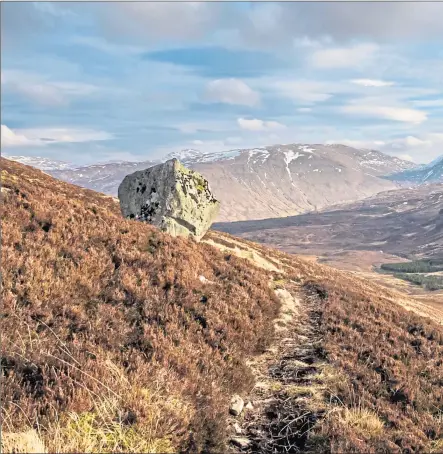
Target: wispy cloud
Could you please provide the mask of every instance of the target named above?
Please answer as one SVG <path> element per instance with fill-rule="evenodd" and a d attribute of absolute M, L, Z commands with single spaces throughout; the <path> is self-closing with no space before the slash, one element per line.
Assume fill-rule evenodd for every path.
<path fill-rule="evenodd" d="M 212 102 L 218 102 L 236 105 L 257 106 L 260 102 L 260 94 L 252 89 L 244 82 L 238 79 L 231 78 L 229 79 L 220 79 L 212 81 L 207 84 L 204 96 L 205 99 Z"/>
<path fill-rule="evenodd" d="M 237 122 L 241 129 L 252 131 L 269 131 L 285 129 L 286 126 L 276 121 L 266 121 L 258 119 L 252 119 L 238 118 Z"/>
<path fill-rule="evenodd" d="M 418 163 L 422 163 L 441 156 L 443 144 L 443 133 L 430 133 L 416 136 L 410 135 L 393 139 L 379 140 L 363 139 L 357 140 L 347 139 L 342 137 L 334 140 L 329 140 L 325 142 L 331 144 L 336 143 L 340 143 L 358 148 L 371 149 L 376 149 L 389 154 L 394 155 L 402 159 L 413 161 Z"/>
<path fill-rule="evenodd" d="M 322 102 L 327 100 L 333 96 L 331 84 L 320 81 L 310 80 L 277 80 L 275 81 L 271 81 L 266 84 L 269 89 L 273 90 L 281 96 L 302 103 L 306 103 L 308 104 Z"/>
<path fill-rule="evenodd" d="M 5 125 L 1 125 L 1 142 L 3 147 L 17 147 L 40 146 L 65 143 L 78 143 L 111 140 L 113 135 L 106 132 L 87 129 L 63 128 L 45 128 L 17 129 L 13 130 Z"/>
<path fill-rule="evenodd" d="M 28 73 L 21 71 L 12 70 L 2 71 L 1 83 L 4 91 L 15 93 L 32 102 L 48 106 L 57 106 L 66 105 L 74 99 L 80 97 L 84 97 L 98 91 L 100 89 L 93 85 L 81 82 L 59 81 L 55 81 L 49 80 L 43 76 L 33 73 Z"/>
<path fill-rule="evenodd" d="M 386 87 L 395 85 L 395 83 L 393 82 L 380 80 L 370 79 L 355 79 L 350 81 L 352 84 L 368 87 Z"/>
<path fill-rule="evenodd" d="M 368 65 L 375 56 L 379 49 L 378 45 L 371 43 L 366 43 L 345 47 L 341 47 L 321 49 L 313 52 L 309 59 L 311 64 L 315 67 L 320 69 L 341 68 L 354 68 L 363 65 Z"/>
<path fill-rule="evenodd" d="M 420 107 L 432 107 L 430 108 L 437 107 L 443 107 L 443 98 L 439 99 L 431 99 L 415 100 L 411 101 L 415 106 Z"/>
<path fill-rule="evenodd" d="M 379 104 L 371 100 L 362 99 L 341 107 L 340 111 L 344 113 L 364 117 L 369 117 L 415 124 L 419 124 L 427 120 L 427 113 L 423 111 L 406 107 L 384 105 L 382 99 Z"/>

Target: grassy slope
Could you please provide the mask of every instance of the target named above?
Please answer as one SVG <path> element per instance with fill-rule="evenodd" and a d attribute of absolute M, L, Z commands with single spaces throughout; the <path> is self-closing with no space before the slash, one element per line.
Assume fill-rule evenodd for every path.
<path fill-rule="evenodd" d="M 2 250 L 3 298 L 2 345 L 4 429 L 17 432 L 39 422 L 39 428 L 49 449 L 60 451 L 134 451 L 167 452 L 182 447 L 213 450 L 222 447 L 229 395 L 250 389 L 253 379 L 243 359 L 263 350 L 272 337 L 272 321 L 278 312 L 278 303 L 268 284 L 274 274 L 212 246 L 166 236 L 148 225 L 122 219 L 114 200 L 58 181 L 29 167 L 1 160 L 4 203 Z M 245 245 L 284 265 L 286 278 L 320 288 L 322 352 L 334 371 L 325 398 L 329 411 L 313 432 L 313 447 L 317 436 L 336 450 L 410 449 L 423 451 L 438 448 L 442 435 L 443 328 L 398 306 L 398 294 L 330 268 L 242 241 Z M 362 423 L 362 411 L 373 412 L 382 424 L 375 432 Z M 230 236 L 211 233 L 208 237 L 219 242 L 233 242 Z M 202 275 L 212 284 L 200 281 Z"/>
<path fill-rule="evenodd" d="M 187 442 L 210 448 L 218 444 L 224 430 L 220 413 L 224 413 L 230 394 L 250 387 L 252 379 L 242 359 L 263 348 L 272 330 L 271 322 L 279 307 L 268 286 L 269 277 L 265 271 L 250 266 L 247 262 L 219 252 L 210 246 L 164 235 L 149 225 L 122 219 L 118 207 L 112 199 L 58 181 L 29 167 L 2 160 L 2 178 L 4 199 L 2 257 L 4 314 L 2 322 L 2 360 L 6 376 L 1 390 L 6 412 L 5 427 L 13 430 L 39 419 L 42 429 L 59 437 L 47 436 L 50 449 L 86 450 L 80 435 L 76 441 L 80 446 L 69 445 L 74 431 L 106 426 L 113 432 L 116 418 L 123 421 L 124 433 L 92 448 L 163 452 Z M 83 415 L 79 423 L 64 416 L 68 411 Z M 198 277 L 203 276 L 215 284 L 205 285 Z"/>
<path fill-rule="evenodd" d="M 428 312 L 422 307 L 413 305 L 404 295 L 360 278 L 304 259 L 298 256 L 291 256 L 276 250 L 270 250 L 249 241 L 243 241 L 244 245 L 249 245 L 286 265 L 286 279 L 299 282 L 302 288 L 318 288 L 320 329 L 323 340 L 318 349 L 320 361 L 325 360 L 330 366 L 321 380 L 326 389 L 317 411 L 323 412 L 326 402 L 326 416 L 312 432 L 311 448 L 323 453 L 325 444 L 336 452 L 368 452 L 379 451 L 398 452 L 405 450 L 411 452 L 443 452 L 443 320 L 437 317 L 423 317 L 416 314 Z M 380 423 L 383 430 L 374 430 Z M 230 237 L 226 234 L 221 234 L 225 239 Z"/>

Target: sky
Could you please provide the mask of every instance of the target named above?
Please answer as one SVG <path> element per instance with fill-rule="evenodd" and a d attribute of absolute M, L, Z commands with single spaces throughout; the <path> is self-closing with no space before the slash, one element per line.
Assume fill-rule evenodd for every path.
<path fill-rule="evenodd" d="M 443 3 L 333 2 L 268 3 L 250 2 L 153 2 L 149 3 L 117 2 L 88 3 L 1 2 L 1 129 L 2 151 L 10 155 L 40 156 L 83 164 L 116 160 L 142 160 L 159 157 L 172 151 L 189 148 L 210 152 L 288 143 L 342 143 L 352 146 L 375 149 L 419 163 L 429 162 L 443 153 Z"/>

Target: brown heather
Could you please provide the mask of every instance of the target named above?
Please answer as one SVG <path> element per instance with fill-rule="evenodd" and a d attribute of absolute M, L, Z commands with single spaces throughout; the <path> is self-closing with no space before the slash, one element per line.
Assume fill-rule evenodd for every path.
<path fill-rule="evenodd" d="M 11 433 L 36 429 L 50 452 L 138 452 L 215 451 L 224 449 L 227 407 L 232 393 L 247 393 L 255 381 L 244 360 L 263 351 L 273 338 L 273 323 L 280 306 L 269 282 L 284 288 L 286 282 L 298 283 L 302 299 L 315 298 L 318 302 L 322 340 L 317 357 L 326 364 L 319 377 L 313 378 L 314 397 L 309 407 L 323 416 L 311 431 L 308 444 L 314 451 L 355 452 L 441 452 L 443 448 L 443 326 L 404 308 L 426 313 L 425 307 L 417 307 L 395 293 L 346 273 L 241 240 L 212 231 L 206 237 L 224 247 L 232 244 L 246 257 L 252 249 L 285 272 L 266 271 L 227 251 L 221 252 L 211 245 L 168 236 L 146 224 L 124 220 L 114 199 L 55 180 L 40 171 L 2 159 L 2 341 L 2 429 Z M 212 283 L 199 280 L 201 275 Z M 293 399 L 299 394 L 294 387 Z"/>
<path fill-rule="evenodd" d="M 268 254 L 286 264 L 288 278 L 300 281 L 306 298 L 314 295 L 320 306 L 320 324 L 323 341 L 318 350 L 320 362 L 323 358 L 331 367 L 327 367 L 320 381 L 326 388 L 323 399 L 328 403 L 326 417 L 313 429 L 311 436 L 311 450 L 323 452 L 325 445 L 334 452 L 443 452 L 443 319 L 422 317 L 402 306 L 413 308 L 420 313 L 427 310 L 423 307 L 416 305 L 397 292 L 390 292 L 385 288 L 343 272 L 294 256 L 268 249 Z M 324 410 L 323 401 L 318 410 Z M 256 249 L 266 249 L 255 244 Z M 317 380 L 313 379 L 313 391 Z M 245 240 L 244 244 L 255 245 Z"/>
<path fill-rule="evenodd" d="M 2 346 L 4 430 L 16 431 L 37 424 L 50 451 L 77 451 L 69 440 L 83 426 L 94 433 L 105 425 L 110 433 L 117 420 L 127 431 L 116 440 L 110 436 L 92 449 L 163 452 L 188 445 L 194 450 L 216 448 L 224 436 L 224 418 L 231 393 L 246 391 L 253 383 L 243 358 L 262 350 L 272 331 L 272 321 L 278 310 L 277 300 L 269 288 L 267 273 L 238 258 L 223 254 L 210 246 L 168 236 L 148 225 L 122 219 L 118 206 L 113 199 L 60 182 L 34 169 L 2 159 L 3 210 L 2 223 L 2 269 L 3 285 Z M 199 280 L 200 274 L 215 284 L 206 285 Z M 71 416 L 72 412 L 82 416 L 77 424 Z"/>
<path fill-rule="evenodd" d="M 326 420 L 324 431 L 332 442 L 332 449 L 339 452 L 354 450 L 361 452 L 369 452 L 375 449 L 390 452 L 410 451 L 429 452 L 443 441 L 443 329 L 432 321 L 407 311 L 395 304 L 390 304 L 383 296 L 353 288 L 346 283 L 329 280 L 324 282 L 324 289 L 327 293 L 322 319 L 324 334 L 324 349 L 328 360 L 347 379 L 335 381 L 330 392 L 331 399 L 349 408 L 364 408 L 375 413 L 384 424 L 384 430 L 376 432 L 373 436 L 362 435 L 352 427 L 347 427 L 332 418 Z"/>

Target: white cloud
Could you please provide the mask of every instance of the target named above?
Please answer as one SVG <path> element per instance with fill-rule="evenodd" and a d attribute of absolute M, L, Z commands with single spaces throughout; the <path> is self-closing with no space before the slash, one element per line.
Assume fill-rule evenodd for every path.
<path fill-rule="evenodd" d="M 237 118 L 237 122 L 241 129 L 252 131 L 263 131 L 280 130 L 286 128 L 286 126 L 278 122 L 274 121 L 266 121 L 258 119 L 251 119 Z"/>
<path fill-rule="evenodd" d="M 367 79 L 355 79 L 350 81 L 353 82 L 351 83 L 358 85 L 369 87 L 382 87 L 393 86 L 395 82 L 390 82 L 381 80 Z"/>
<path fill-rule="evenodd" d="M 113 136 L 107 132 L 88 129 L 64 128 L 34 128 L 30 129 L 22 129 L 18 131 L 32 140 L 40 140 L 45 142 L 70 143 L 75 143 L 95 141 L 109 140 L 113 138 Z"/>
<path fill-rule="evenodd" d="M 369 117 L 390 120 L 415 124 L 419 124 L 427 120 L 427 113 L 416 109 L 396 106 L 390 106 L 374 103 L 371 101 L 359 100 L 340 108 L 341 112 L 348 114 L 364 117 Z"/>
<path fill-rule="evenodd" d="M 295 101 L 307 104 L 315 103 L 325 101 L 332 97 L 330 90 L 331 88 L 330 84 L 315 81 L 305 80 L 282 80 L 280 81 L 272 81 L 268 83 L 268 87 L 274 90 L 282 96 L 292 99 Z"/>
<path fill-rule="evenodd" d="M 13 131 L 5 125 L 1 125 L 1 147 L 16 147 L 32 145 L 39 145 L 39 142 L 31 140 L 23 134 L 17 133 Z"/>
<path fill-rule="evenodd" d="M 291 38 L 306 36 L 310 39 L 316 39 L 324 37 L 331 37 L 337 41 L 360 38 L 377 40 L 383 38 L 432 37 L 442 37 L 442 31 L 440 18 L 443 14 L 443 5 L 438 2 L 430 2 L 420 1 L 407 3 L 401 2 L 364 2 L 360 1 L 350 2 L 339 2 L 328 1 L 324 2 L 279 2 L 280 10 L 274 12 L 265 7 L 266 3 L 254 2 L 250 9 L 245 13 L 246 18 L 240 24 L 244 37 L 249 39 L 249 44 L 257 44 L 268 41 L 274 43 L 277 48 L 291 43 Z M 249 20 L 252 11 L 263 10 L 264 14 L 273 15 L 279 19 L 267 20 L 266 25 L 273 24 L 273 26 L 261 27 L 262 35 L 253 34 L 249 29 L 257 29 L 253 21 Z"/>
<path fill-rule="evenodd" d="M 310 62 L 314 67 L 322 69 L 333 68 L 353 68 L 369 62 L 374 58 L 379 48 L 376 44 L 368 43 L 346 47 L 342 47 L 323 49 L 313 52 L 310 58 Z"/>
<path fill-rule="evenodd" d="M 87 129 L 65 128 L 42 128 L 20 129 L 12 130 L 5 125 L 1 125 L 1 143 L 3 147 L 45 146 L 43 145 L 66 143 L 77 143 L 109 140 L 114 137 L 106 132 Z"/>
<path fill-rule="evenodd" d="M 382 151 L 383 151 L 400 156 L 411 156 L 414 161 L 417 162 L 430 161 L 442 155 L 443 155 L 443 133 L 429 133 L 419 136 L 407 136 L 403 138 L 395 139 L 387 142 Z"/>
<path fill-rule="evenodd" d="M 312 108 L 308 107 L 300 107 L 302 108 L 298 108 L 297 111 L 301 113 L 308 113 L 312 111 Z"/>
<path fill-rule="evenodd" d="M 339 143 L 357 148 L 370 149 L 375 149 L 400 158 L 418 163 L 428 162 L 438 157 L 443 154 L 443 133 L 430 133 L 417 136 L 409 135 L 401 138 L 381 140 L 374 139 L 352 140 L 348 139 L 332 140 L 327 141 L 324 143 L 333 144 Z"/>
<path fill-rule="evenodd" d="M 228 79 L 220 79 L 209 82 L 206 87 L 205 97 L 208 101 L 215 102 L 238 105 L 255 106 L 260 103 L 260 95 L 249 87 L 246 83 L 238 79 L 232 78 Z"/>
<path fill-rule="evenodd" d="M 293 39 L 293 44 L 295 48 L 308 49 L 313 49 L 317 48 L 318 49 L 323 47 L 326 45 L 331 44 L 332 41 L 330 37 L 322 37 L 319 39 L 313 39 L 306 35 L 302 37 L 297 37 Z"/>
<path fill-rule="evenodd" d="M 87 96 L 99 90 L 97 86 L 78 82 L 49 81 L 37 74 L 11 70 L 13 71 L 2 71 L 1 78 L 1 83 L 5 90 L 15 93 L 25 98 L 42 105 L 52 106 L 67 105 L 73 98 Z"/>

